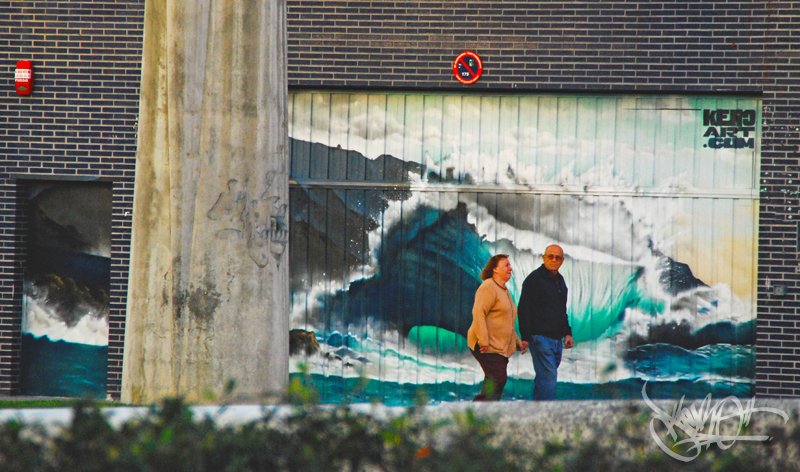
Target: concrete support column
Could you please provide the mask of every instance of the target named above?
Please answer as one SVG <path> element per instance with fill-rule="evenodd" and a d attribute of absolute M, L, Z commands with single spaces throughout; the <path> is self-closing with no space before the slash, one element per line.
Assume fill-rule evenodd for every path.
<path fill-rule="evenodd" d="M 121 400 L 136 403 L 150 402 L 178 394 L 193 402 L 217 399 L 232 380 L 237 398 L 262 400 L 283 393 L 288 382 L 289 287 L 288 280 L 288 190 L 286 42 L 285 0 L 146 0 L 144 46 L 131 257 Z"/>

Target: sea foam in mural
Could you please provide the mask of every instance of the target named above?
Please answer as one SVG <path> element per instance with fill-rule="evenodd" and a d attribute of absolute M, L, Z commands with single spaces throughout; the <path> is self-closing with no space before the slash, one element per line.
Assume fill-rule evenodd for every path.
<path fill-rule="evenodd" d="M 24 281 L 22 330 L 21 393 L 29 395 L 104 397 L 106 389 L 108 331 L 110 248 L 111 190 L 109 184 L 54 182 L 50 183 L 30 183 L 26 185 L 29 214 L 28 245 Z"/>
<path fill-rule="evenodd" d="M 481 267 L 492 253 L 509 253 L 515 273 L 509 285 L 515 302 L 524 277 L 539 265 L 545 245 L 556 242 L 566 250 L 562 271 L 570 289 L 568 310 L 576 347 L 565 352 L 559 379 L 558 398 L 637 398 L 646 380 L 651 397 L 751 395 L 754 381 L 755 245 L 757 223 L 758 103 L 755 99 L 635 96 L 347 94 L 302 92 L 292 95 L 290 133 L 293 186 L 291 190 L 292 372 L 308 372 L 326 401 L 351 401 L 376 398 L 389 404 L 410 403 L 422 388 L 432 401 L 469 400 L 478 389 L 483 374 L 467 349 L 465 336 Z M 530 398 L 533 370 L 529 354 L 511 358 L 506 398 Z"/>

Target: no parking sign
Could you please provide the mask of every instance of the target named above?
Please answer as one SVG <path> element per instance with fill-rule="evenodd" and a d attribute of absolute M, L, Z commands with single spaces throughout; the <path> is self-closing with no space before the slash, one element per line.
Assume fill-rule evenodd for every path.
<path fill-rule="evenodd" d="M 456 79 L 463 84 L 468 85 L 475 83 L 481 76 L 483 69 L 482 61 L 476 53 L 471 51 L 464 51 L 457 56 L 452 65 L 453 73 Z"/>

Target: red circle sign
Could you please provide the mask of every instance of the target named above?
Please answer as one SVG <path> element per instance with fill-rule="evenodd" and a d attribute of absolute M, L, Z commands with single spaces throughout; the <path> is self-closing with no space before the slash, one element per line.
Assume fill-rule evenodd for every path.
<path fill-rule="evenodd" d="M 453 73 L 456 79 L 463 84 L 468 85 L 475 83 L 481 76 L 483 69 L 482 61 L 476 53 L 471 51 L 464 51 L 457 56 L 452 65 Z"/>

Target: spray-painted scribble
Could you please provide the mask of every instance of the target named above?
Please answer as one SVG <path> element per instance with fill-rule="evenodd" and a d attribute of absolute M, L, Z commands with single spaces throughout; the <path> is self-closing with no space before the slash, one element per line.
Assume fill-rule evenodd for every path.
<path fill-rule="evenodd" d="M 265 178 L 266 190 L 257 198 L 251 198 L 246 190 L 242 190 L 238 179 L 229 179 L 226 190 L 220 193 L 217 199 L 207 213 L 208 218 L 217 222 L 221 228 L 216 231 L 217 238 L 224 238 L 228 234 L 233 234 L 246 238 L 247 255 L 260 267 L 266 267 L 271 255 L 278 265 L 288 243 L 288 227 L 286 223 L 287 203 L 279 204 L 280 197 L 271 195 L 271 189 L 275 176 L 275 172 L 268 172 Z"/>

